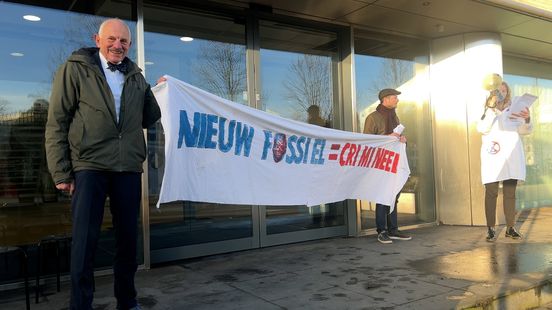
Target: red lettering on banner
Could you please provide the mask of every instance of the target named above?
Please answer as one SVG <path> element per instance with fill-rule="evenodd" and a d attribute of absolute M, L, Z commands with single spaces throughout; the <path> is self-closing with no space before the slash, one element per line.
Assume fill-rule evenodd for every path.
<path fill-rule="evenodd" d="M 371 168 L 387 171 L 393 173 L 397 173 L 397 170 L 400 158 L 400 154 L 383 148 L 377 148 L 369 146 L 363 146 L 359 144 L 354 144 L 348 143 L 343 146 L 339 156 L 339 162 L 340 166 L 353 166 Z"/>
<path fill-rule="evenodd" d="M 378 148 L 376 152 L 374 160 L 371 166 L 373 168 L 379 168 L 381 161 L 383 153 L 382 149 L 380 148 Z"/>
<path fill-rule="evenodd" d="M 355 167 L 357 162 L 358 156 L 362 147 L 361 145 L 355 145 L 356 147 L 355 155 L 354 159 L 352 163 L 353 167 L 354 165 Z"/>
<path fill-rule="evenodd" d="M 344 153 L 349 150 L 350 146 L 350 144 L 348 143 L 346 143 L 343 148 L 340 154 L 339 158 L 339 162 L 341 166 L 347 165 L 346 164 L 346 160 L 344 158 Z"/>
<path fill-rule="evenodd" d="M 373 147 L 365 146 L 359 161 L 358 166 L 362 167 L 366 167 L 369 165 L 369 161 L 373 152 L 372 152 L 374 148 Z"/>
<path fill-rule="evenodd" d="M 381 170 L 386 170 L 386 166 L 388 161 L 388 158 L 389 150 L 385 149 L 383 149 L 382 155 L 379 166 L 377 168 Z"/>
<path fill-rule="evenodd" d="M 400 157 L 400 154 L 399 153 L 395 153 L 393 164 L 391 171 L 393 173 L 397 173 L 397 169 Z"/>

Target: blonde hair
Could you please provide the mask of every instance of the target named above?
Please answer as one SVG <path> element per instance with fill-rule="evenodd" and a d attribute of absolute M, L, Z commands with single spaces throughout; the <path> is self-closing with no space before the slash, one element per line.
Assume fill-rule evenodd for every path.
<path fill-rule="evenodd" d="M 500 101 L 499 102 L 497 97 L 496 99 L 495 91 L 500 91 L 499 89 L 490 91 L 489 95 L 486 100 L 485 105 L 487 108 L 491 108 L 495 109 L 495 108 L 501 111 L 503 110 L 511 104 L 511 90 L 509 86 L 505 81 L 501 82 L 501 86 L 504 86 L 506 89 L 506 94 L 504 98 Z M 494 105 L 492 102 L 493 98 L 494 98 Z"/>

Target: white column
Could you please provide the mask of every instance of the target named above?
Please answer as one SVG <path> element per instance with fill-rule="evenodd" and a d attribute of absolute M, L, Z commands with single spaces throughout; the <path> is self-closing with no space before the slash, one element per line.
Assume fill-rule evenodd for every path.
<path fill-rule="evenodd" d="M 495 33 L 480 32 L 459 35 L 434 40 L 431 44 L 431 65 L 430 69 L 431 97 L 431 104 L 434 114 L 434 153 L 437 213 L 439 221 L 445 224 L 474 225 L 484 225 L 483 186 L 480 180 L 480 162 L 479 157 L 480 137 L 475 130 L 475 124 L 480 115 L 486 94 L 482 87 L 483 78 L 490 73 L 502 73 L 502 53 L 500 35 Z"/>

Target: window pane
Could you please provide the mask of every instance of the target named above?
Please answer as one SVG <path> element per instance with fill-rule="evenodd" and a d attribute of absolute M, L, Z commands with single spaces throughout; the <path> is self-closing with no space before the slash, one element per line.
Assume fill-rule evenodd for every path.
<path fill-rule="evenodd" d="M 145 53 L 147 78 L 153 85 L 160 75 L 167 74 L 219 96 L 243 104 L 247 104 L 247 92 L 245 60 L 245 27 L 243 22 L 235 18 L 228 18 L 206 15 L 196 12 L 191 13 L 174 8 L 169 11 L 164 8 L 146 5 L 144 10 L 145 26 Z M 195 244 L 250 237 L 252 236 L 252 223 L 251 206 L 225 205 L 186 201 L 163 204 L 158 210 L 156 206 L 164 170 L 164 135 L 161 125 L 149 130 L 148 139 L 149 163 L 148 167 L 149 179 L 151 248 L 154 250 Z"/>
<path fill-rule="evenodd" d="M 399 226 L 435 221 L 434 185 L 432 151 L 431 126 L 431 115 L 429 107 L 429 93 L 428 84 L 429 78 L 428 65 L 429 53 L 427 43 L 405 38 L 401 38 L 360 30 L 355 32 L 355 48 L 356 96 L 356 108 L 358 119 L 358 131 L 363 132 L 365 118 L 375 110 L 379 103 L 378 94 L 381 89 L 388 88 L 395 88 L 403 93 L 399 96 L 399 103 L 396 111 L 401 122 L 405 127 L 404 134 L 408 140 L 407 153 L 411 174 L 401 193 L 398 208 Z M 362 229 L 375 228 L 375 203 L 361 200 L 361 207 Z"/>
<path fill-rule="evenodd" d="M 337 37 L 335 33 L 326 33 L 304 28 L 296 28 L 269 21 L 261 21 L 260 26 L 261 49 L 260 53 L 261 69 L 261 107 L 264 111 L 284 117 L 325 127 L 332 127 L 334 115 L 334 95 L 337 55 Z M 282 207 L 268 206 L 266 210 L 267 234 L 272 234 L 326 227 L 344 225 L 344 209 L 342 203 L 333 203 L 313 207 L 299 206 L 288 206 Z"/>
<path fill-rule="evenodd" d="M 70 197 L 56 190 L 47 168 L 44 147 L 44 133 L 52 81 L 55 71 L 75 49 L 87 46 L 95 46 L 92 36 L 105 18 L 103 13 L 115 11 L 111 4 L 101 5 L 103 11 L 88 11 L 92 14 L 75 13 L 67 10 L 56 10 L 5 2 L 0 3 L 0 76 L 0 245 L 25 246 L 29 255 L 30 273 L 34 273 L 36 264 L 37 246 L 39 241 L 52 235 L 71 237 L 71 216 Z M 108 203 L 107 202 L 96 258 L 96 267 L 107 267 L 112 265 L 114 237 Z M 68 259 L 70 242 L 66 242 L 66 248 L 62 249 L 60 261 L 63 271 L 68 271 Z M 130 16 L 130 5 L 118 3 L 117 8 L 118 15 Z M 45 273 L 55 272 L 55 259 L 44 260 Z M 13 268 L 14 273 L 0 275 L 2 281 L 11 282 L 18 276 L 18 268 Z M 41 19 L 38 21 L 29 21 L 22 17 L 31 13 Z M 76 10 L 84 7 L 82 2 L 74 2 Z M 44 255 L 54 255 L 51 248 Z M 132 31 L 136 23 L 128 22 Z M 132 49 L 129 55 L 134 55 L 136 50 Z M 139 251 L 141 261 L 143 251 Z M 100 7 L 92 5 L 86 8 Z M 94 4 L 94 0 L 87 3 Z"/>
<path fill-rule="evenodd" d="M 551 205 L 552 199 L 552 151 L 552 142 L 549 138 L 552 134 L 552 79 L 547 76 L 541 76 L 550 70 L 549 66 L 541 63 L 536 64 L 531 61 L 515 60 L 505 57 L 505 71 L 504 80 L 511 86 L 512 96 L 518 96 L 528 93 L 538 95 L 538 99 L 530 108 L 533 132 L 522 137 L 526 161 L 526 181 L 518 183 L 516 199 L 518 209 L 532 208 Z M 517 67 L 522 63 L 523 68 Z M 506 70 L 511 71 L 510 75 Z M 520 73 L 524 75 L 516 75 Z"/>

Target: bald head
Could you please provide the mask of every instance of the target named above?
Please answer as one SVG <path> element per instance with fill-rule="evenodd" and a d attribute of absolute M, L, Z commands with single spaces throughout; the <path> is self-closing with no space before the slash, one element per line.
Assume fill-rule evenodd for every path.
<path fill-rule="evenodd" d="M 108 19 L 101 24 L 98 33 L 95 37 L 96 45 L 100 50 L 100 53 L 110 62 L 115 64 L 119 63 L 127 56 L 131 43 L 131 36 L 129 27 L 121 19 Z"/>

